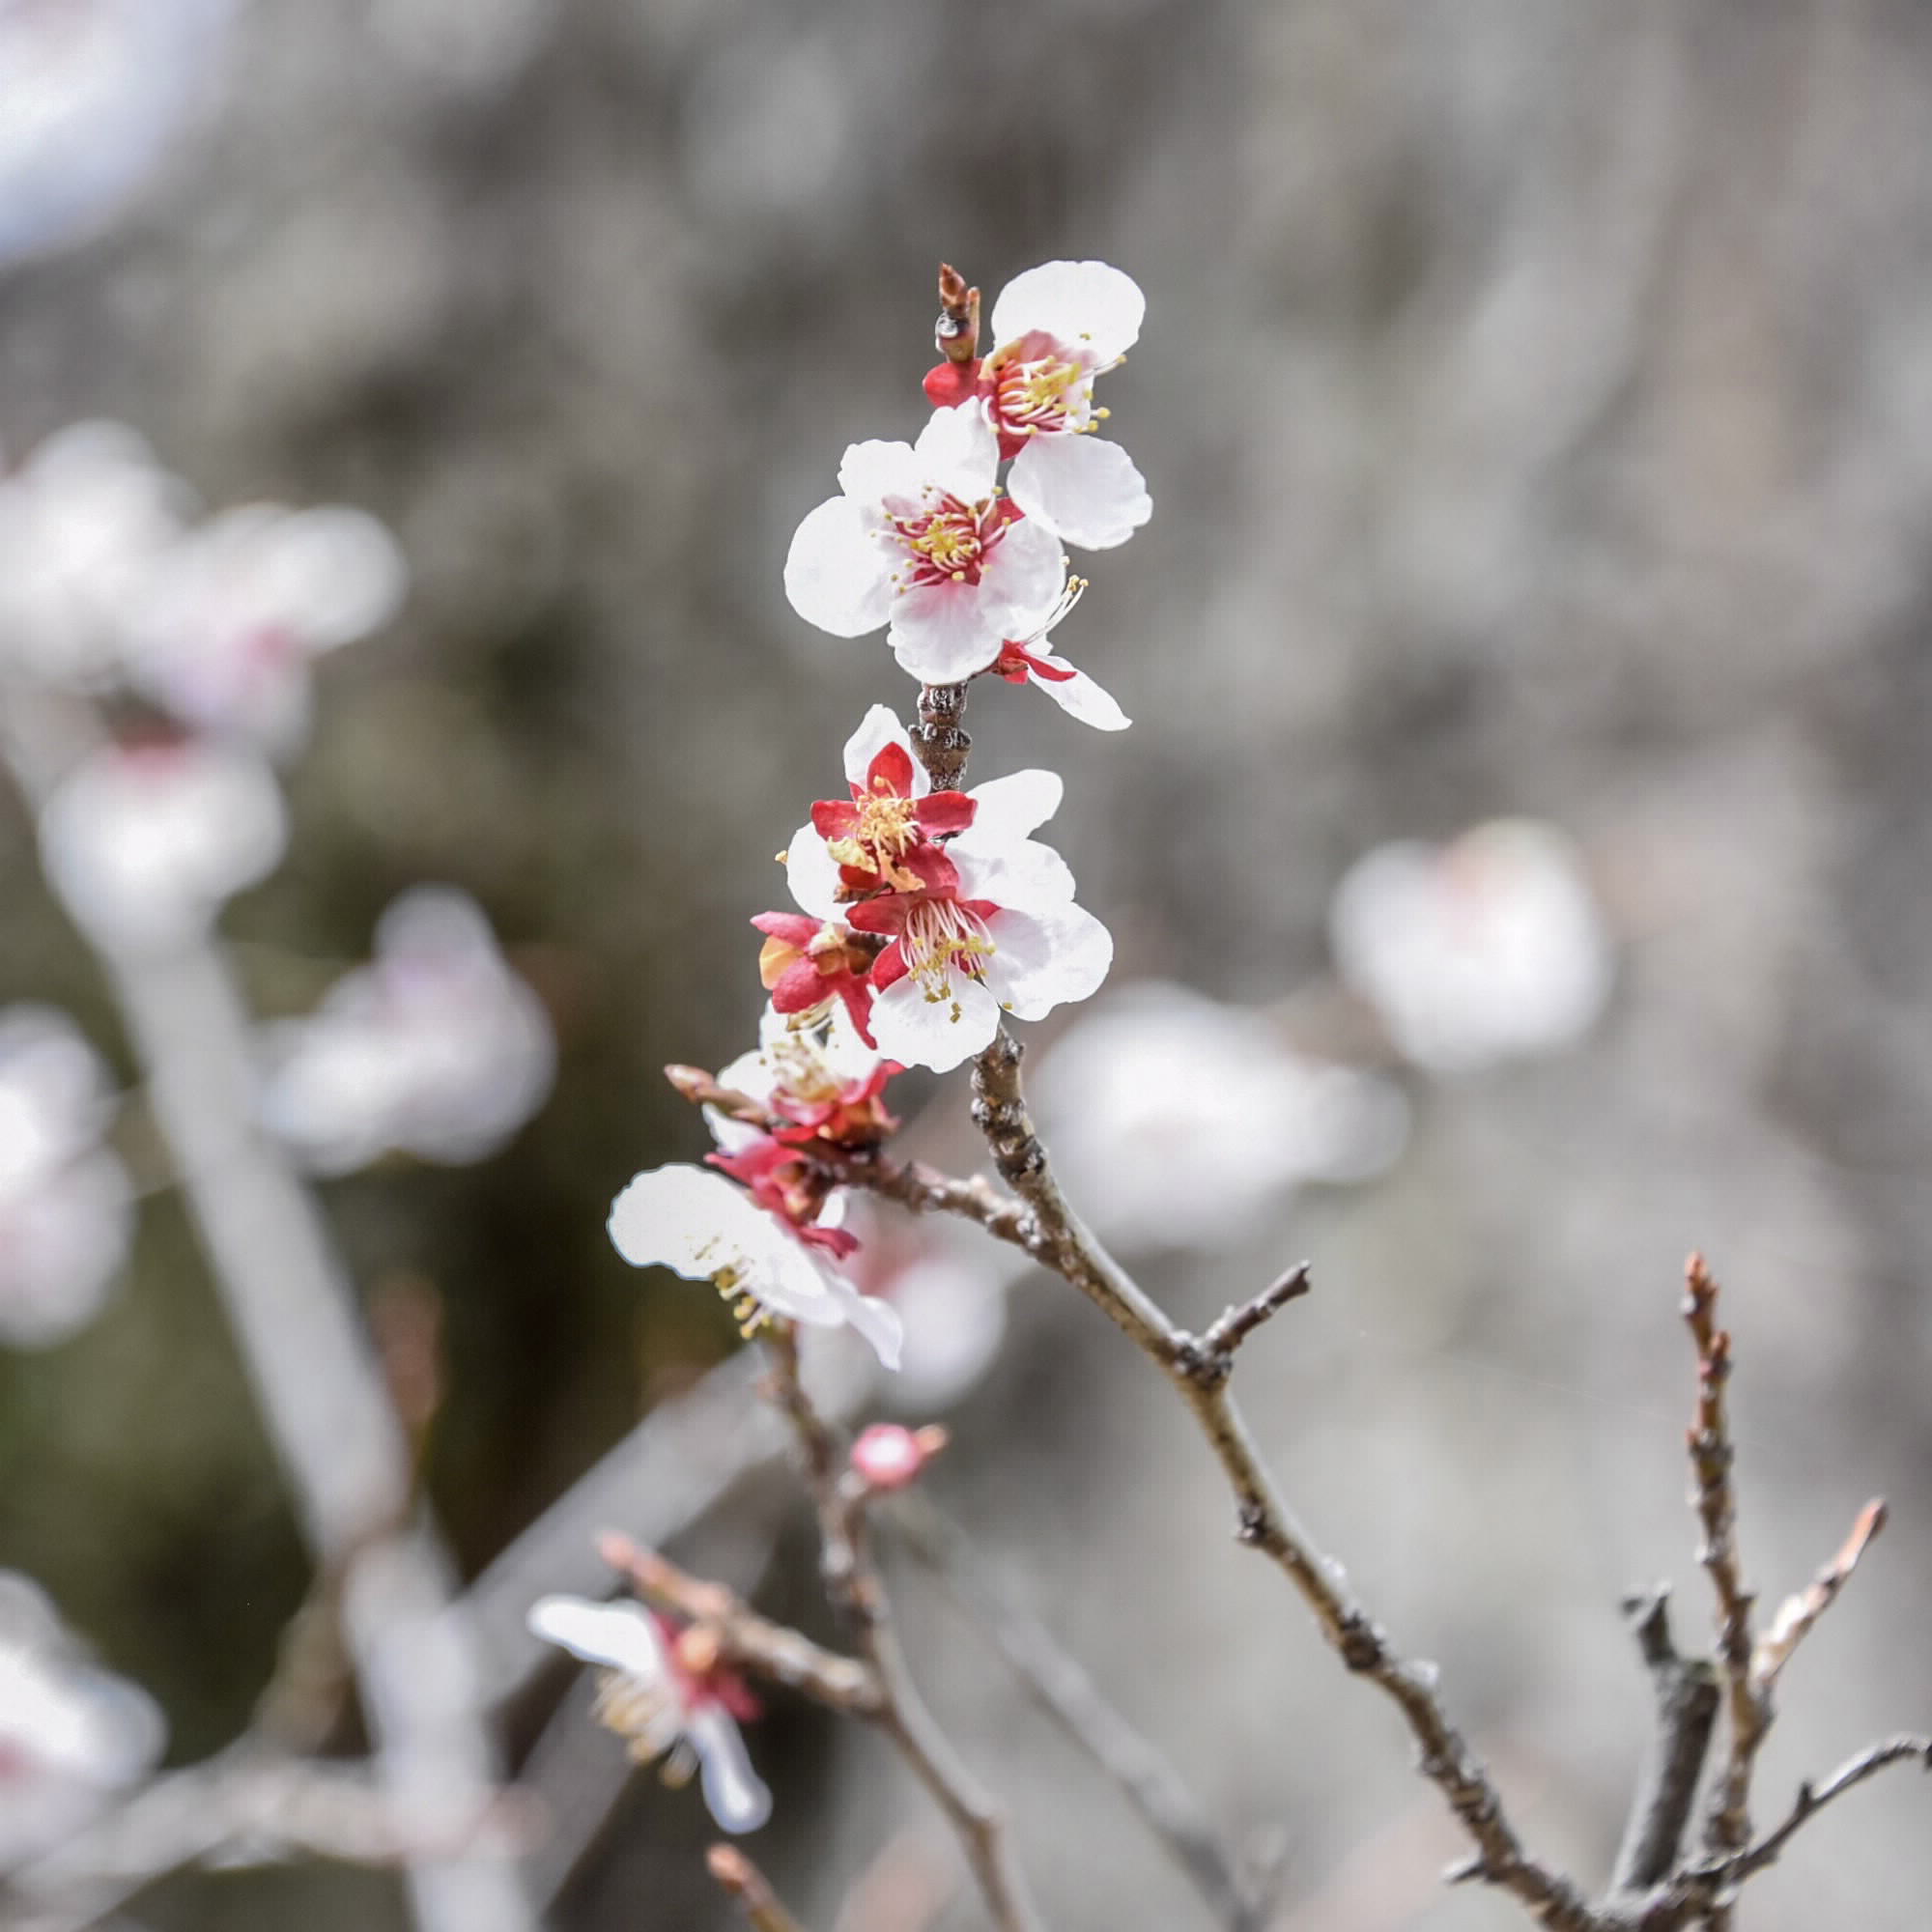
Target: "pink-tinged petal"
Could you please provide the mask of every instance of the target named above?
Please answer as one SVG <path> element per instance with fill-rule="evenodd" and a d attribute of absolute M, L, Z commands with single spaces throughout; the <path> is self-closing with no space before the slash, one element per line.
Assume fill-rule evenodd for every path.
<path fill-rule="evenodd" d="M 870 1013 L 873 996 L 871 987 L 867 981 L 854 976 L 848 975 L 841 978 L 837 988 L 855 1032 L 866 1046 L 876 1049 L 876 1040 L 870 1029 Z"/>
<path fill-rule="evenodd" d="M 929 1000 L 920 979 L 908 975 L 879 993 L 873 1004 L 872 1024 L 882 1053 L 905 1065 L 922 1065 L 938 1072 L 950 1071 L 991 1043 L 999 1024 L 1000 1008 L 993 994 L 980 982 L 956 972 L 952 976 L 950 996 Z"/>
<path fill-rule="evenodd" d="M 811 960 L 802 958 L 789 967 L 770 989 L 772 1006 L 779 1013 L 785 1014 L 806 1010 L 819 1004 L 827 994 L 824 980 Z"/>
<path fill-rule="evenodd" d="M 1065 554 L 1057 535 L 1041 524 L 1023 517 L 1009 524 L 981 577 L 981 593 L 996 609 L 997 646 L 1009 637 L 1028 637 L 1040 610 L 1051 610 L 1061 599 L 1066 575 Z"/>
<path fill-rule="evenodd" d="M 840 884 L 840 867 L 831 854 L 823 837 L 810 825 L 801 827 L 790 839 L 785 858 L 788 887 L 801 909 L 821 921 L 837 921 L 841 914 L 838 895 Z"/>
<path fill-rule="evenodd" d="M 874 440 L 847 446 L 838 476 L 842 494 L 856 506 L 875 506 L 888 497 L 916 497 L 929 476 L 911 445 L 902 441 Z"/>
<path fill-rule="evenodd" d="M 1039 675 L 1031 680 L 1069 716 L 1096 729 L 1115 732 L 1128 727 L 1131 722 L 1115 699 L 1091 675 L 1077 670 L 1064 659 L 1046 656 L 1037 661 L 1045 667 L 1071 674 L 1052 680 Z"/>
<path fill-rule="evenodd" d="M 872 760 L 867 771 L 866 785 L 868 796 L 886 795 L 903 799 L 912 798 L 915 774 L 921 770 L 908 749 L 897 744 L 888 744 Z"/>
<path fill-rule="evenodd" d="M 790 946 L 802 950 L 810 944 L 821 928 L 823 922 L 807 914 L 771 911 L 753 917 L 750 922 L 755 928 Z"/>
<path fill-rule="evenodd" d="M 851 800 L 814 801 L 810 810 L 812 828 L 825 839 L 845 838 L 852 834 L 858 824 L 858 809 Z"/>
<path fill-rule="evenodd" d="M 1043 330 L 1070 348 L 1088 350 L 1102 366 L 1112 363 L 1137 341 L 1145 312 L 1145 298 L 1131 277 L 1105 263 L 1055 261 L 1026 271 L 1008 284 L 993 306 L 989 340 L 1000 347 L 1033 330 Z"/>
<path fill-rule="evenodd" d="M 929 838 L 945 838 L 963 832 L 975 822 L 977 809 L 973 800 L 965 793 L 950 790 L 927 795 L 916 808 L 914 816 L 919 828 Z"/>
<path fill-rule="evenodd" d="M 559 1646 L 584 1662 L 618 1670 L 644 1686 L 662 1682 L 668 1668 L 662 1638 L 649 1613 L 639 1605 L 630 1602 L 608 1604 L 555 1594 L 539 1600 L 526 1614 L 527 1629 L 542 1640 Z"/>
<path fill-rule="evenodd" d="M 882 547 L 869 535 L 860 508 L 848 498 L 835 497 L 819 505 L 803 520 L 793 537 L 784 569 L 785 592 L 795 611 L 809 622 L 838 637 L 860 637 L 879 628 L 891 614 L 893 599 L 888 558 Z"/>
<path fill-rule="evenodd" d="M 1025 838 L 1056 814 L 1064 796 L 1064 782 L 1056 773 L 1032 767 L 977 786 L 971 795 L 977 810 L 971 834 L 975 845 Z"/>
<path fill-rule="evenodd" d="M 995 951 L 987 969 L 988 979 L 1002 1002 L 1021 1020 L 1040 1019 L 1056 1006 L 1089 998 L 1104 980 L 1113 956 L 1112 936 L 1096 918 L 1071 902 L 1037 914 L 1006 907 L 987 922 Z"/>
<path fill-rule="evenodd" d="M 936 410 L 914 446 L 925 479 L 969 504 L 990 496 L 996 480 L 1000 457 L 997 439 L 975 399 L 952 408 Z"/>
<path fill-rule="evenodd" d="M 913 770 L 913 796 L 923 796 L 931 783 L 911 754 L 911 742 L 905 726 L 891 708 L 883 704 L 873 704 L 843 746 L 841 766 L 848 783 L 858 794 L 868 790 L 872 764 L 888 747 L 896 746 L 905 755 Z"/>
<path fill-rule="evenodd" d="M 1109 549 L 1123 543 L 1151 517 L 1151 503 L 1143 477 L 1120 445 L 1089 434 L 1036 437 L 1016 458 L 1009 478 L 1012 498 L 1035 523 L 1057 533 L 1065 541 L 1084 549 Z"/>
<path fill-rule="evenodd" d="M 891 609 L 892 628 L 887 639 L 904 670 L 925 684 L 963 683 L 996 658 L 1003 639 L 1004 610 L 1000 601 L 987 592 L 994 566 L 989 566 L 979 585 L 949 583 L 912 588 L 895 597 Z M 1010 535 L 996 552 L 995 566 L 1010 546 Z"/>
<path fill-rule="evenodd" d="M 772 1807 L 772 1794 L 754 1772 L 736 1721 L 721 1701 L 701 1705 L 686 1719 L 685 1733 L 698 1756 L 701 1769 L 701 1788 L 707 1806 L 720 1829 L 736 1834 L 756 1830 L 768 1820 Z"/>
<path fill-rule="evenodd" d="M 870 969 L 869 981 L 874 994 L 881 993 L 906 976 L 908 969 L 901 943 L 895 939 L 883 950 Z M 877 1047 L 876 1039 L 868 1036 L 867 1044 Z"/>
<path fill-rule="evenodd" d="M 978 357 L 961 363 L 944 362 L 929 370 L 923 380 L 923 388 L 935 409 L 952 408 L 971 400 L 977 391 L 980 366 Z"/>

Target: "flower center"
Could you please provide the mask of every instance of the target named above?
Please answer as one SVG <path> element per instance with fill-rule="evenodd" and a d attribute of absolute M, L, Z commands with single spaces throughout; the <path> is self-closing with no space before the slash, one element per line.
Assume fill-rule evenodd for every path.
<path fill-rule="evenodd" d="M 828 853 L 839 866 L 876 874 L 891 888 L 917 892 L 923 882 L 897 863 L 923 836 L 916 820 L 917 800 L 893 793 L 882 781 L 875 781 L 872 793 L 857 803 L 857 820 L 850 834 L 827 841 Z"/>
<path fill-rule="evenodd" d="M 895 574 L 900 590 L 961 582 L 977 585 L 1003 534 L 1004 523 L 997 498 L 991 497 L 970 505 L 950 494 L 939 497 L 936 508 L 915 515 L 891 517 L 890 531 L 904 553 L 907 567 Z"/>
<path fill-rule="evenodd" d="M 952 1002 L 953 1018 L 961 1016 L 952 984 L 954 971 L 974 980 L 983 980 L 985 962 L 996 951 L 981 919 L 956 899 L 925 895 L 909 910 L 900 943 L 909 975 L 917 981 L 927 1003 Z"/>
<path fill-rule="evenodd" d="M 995 360 L 990 401 L 998 428 L 1009 435 L 1026 436 L 1078 432 L 1086 426 L 1092 404 L 1092 358 L 1075 352 L 1067 354 L 1054 338 L 1037 332 L 1022 338 Z"/>

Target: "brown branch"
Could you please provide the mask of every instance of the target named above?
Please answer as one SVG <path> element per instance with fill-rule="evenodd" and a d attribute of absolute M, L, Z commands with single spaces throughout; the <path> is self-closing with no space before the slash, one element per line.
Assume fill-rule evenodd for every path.
<path fill-rule="evenodd" d="M 1883 1499 L 1874 1498 L 1864 1506 L 1841 1548 L 1805 1589 L 1784 1600 L 1768 1630 L 1758 1640 L 1752 1653 L 1751 1675 L 1761 1693 L 1768 1695 L 1792 1654 L 1839 1594 L 1873 1539 L 1885 1526 L 1888 1509 Z"/>
<path fill-rule="evenodd" d="M 1684 1659 L 1675 1647 L 1668 1626 L 1666 1586 L 1625 1601 L 1625 1615 L 1652 1679 L 1656 1726 L 1644 1755 L 1611 1881 L 1611 1895 L 1627 1894 L 1662 1884 L 1675 1872 L 1715 1725 L 1720 1695 L 1715 1671 L 1705 1659 Z"/>
<path fill-rule="evenodd" d="M 1301 1595 L 1323 1636 L 1350 1670 L 1372 1681 L 1396 1704 L 1417 1744 L 1422 1774 L 1435 1785 L 1476 1846 L 1475 1875 L 1512 1894 L 1554 1932 L 1599 1932 L 1610 1921 L 1592 1911 L 1570 1882 L 1529 1856 L 1507 1817 L 1499 1793 L 1436 1699 L 1432 1669 L 1404 1659 L 1349 1589 L 1339 1565 L 1320 1553 L 1280 1496 L 1226 1387 L 1226 1377 L 1202 1373 L 1203 1345 L 1172 1322 L 1084 1228 L 1062 1195 L 1027 1111 L 1020 1084 L 1020 1048 L 1003 1029 L 976 1064 L 974 1118 L 985 1134 L 999 1174 L 1031 1208 L 1039 1236 L 1034 1252 L 1091 1299 L 1163 1372 L 1187 1405 L 1222 1465 L 1236 1499 L 1238 1541 L 1270 1556 Z"/>
<path fill-rule="evenodd" d="M 1932 1738 L 1921 1736 L 1900 1736 L 1875 1744 L 1841 1765 L 1820 1784 L 1802 1783 L 1791 1810 L 1784 1820 L 1732 1864 L 1729 1876 L 1738 1883 L 1772 1864 L 1799 1830 L 1832 1802 L 1880 1771 L 1899 1762 L 1916 1759 L 1923 1769 L 1932 1770 Z"/>
<path fill-rule="evenodd" d="M 882 1692 L 874 1673 L 866 1663 L 823 1649 L 795 1631 L 758 1616 L 725 1586 L 693 1577 L 654 1550 L 644 1548 L 620 1532 L 611 1531 L 598 1538 L 599 1553 L 610 1566 L 623 1575 L 645 1600 L 674 1613 L 716 1637 L 721 1662 L 798 1690 L 838 1711 L 871 1719 L 880 1711 Z"/>
<path fill-rule="evenodd" d="M 800 1922 L 785 1909 L 759 1869 L 740 1849 L 721 1842 L 708 1849 L 706 1861 L 709 1873 L 723 1890 L 736 1901 L 754 1932 L 804 1932 Z"/>
<path fill-rule="evenodd" d="M 1190 1376 L 1217 1386 L 1232 1375 L 1236 1351 L 1245 1340 L 1289 1302 L 1308 1293 L 1312 1285 L 1308 1264 L 1302 1263 L 1286 1271 L 1259 1294 L 1243 1304 L 1229 1307 L 1195 1343 L 1185 1366 Z"/>
<path fill-rule="evenodd" d="M 910 733 L 914 748 L 937 790 L 956 788 L 963 776 L 972 742 L 960 722 L 967 708 L 968 685 L 964 683 L 922 686 L 918 705 L 919 721 Z"/>
<path fill-rule="evenodd" d="M 1688 1262 L 1683 1312 L 1696 1350 L 1698 1390 L 1692 1425 L 1687 1437 L 1694 1484 L 1692 1496 L 1703 1533 L 1697 1557 L 1710 1578 L 1716 1602 L 1717 1649 L 1729 1719 L 1728 1756 L 1713 1790 L 1706 1829 L 1706 1844 L 1715 1853 L 1738 1852 L 1749 1842 L 1748 1795 L 1753 1763 L 1773 1719 L 1769 1695 L 1753 1679 L 1751 1616 L 1754 1599 L 1742 1580 L 1733 1475 L 1735 1456 L 1724 1391 L 1732 1367 L 1730 1335 L 1716 1325 L 1718 1288 L 1701 1255 L 1693 1254 Z M 1713 1932 L 1723 1932 L 1730 1920 L 1727 1905 L 1712 1916 Z"/>
<path fill-rule="evenodd" d="M 799 1380 L 796 1337 L 787 1327 L 774 1323 L 767 1337 L 774 1367 L 770 1390 L 799 1437 L 819 1520 L 824 1576 L 831 1598 L 851 1619 L 862 1654 L 875 1678 L 880 1699 L 866 1715 L 895 1745 L 954 1829 L 994 1921 L 1005 1932 L 1041 1932 L 1042 1923 L 1009 1845 L 1005 1815 L 978 1783 L 927 1709 L 907 1668 L 894 1626 L 890 1597 L 867 1546 L 865 1505 L 870 1492 L 862 1482 L 847 1483 L 838 1438 L 814 1407 Z"/>
<path fill-rule="evenodd" d="M 954 1600 L 980 1627 L 1039 1703 L 1118 1786 L 1195 1885 L 1220 1923 L 1234 1932 L 1255 1932 L 1265 1920 L 1265 1909 L 1199 1802 L 1162 1753 L 1113 1707 L 1081 1663 L 1065 1650 L 1042 1622 L 999 1591 L 963 1530 L 915 1491 L 893 1500 L 892 1520 L 915 1554 L 938 1575 Z"/>

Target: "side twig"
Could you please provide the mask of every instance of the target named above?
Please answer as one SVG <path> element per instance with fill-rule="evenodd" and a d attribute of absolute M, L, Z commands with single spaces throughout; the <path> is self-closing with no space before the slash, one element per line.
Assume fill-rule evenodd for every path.
<path fill-rule="evenodd" d="M 713 1879 L 726 1894 L 734 1899 L 754 1932 L 804 1932 L 800 1922 L 785 1909 L 761 1872 L 744 1853 L 734 1846 L 722 1843 L 712 1846 L 707 1853 L 707 1866 Z"/>

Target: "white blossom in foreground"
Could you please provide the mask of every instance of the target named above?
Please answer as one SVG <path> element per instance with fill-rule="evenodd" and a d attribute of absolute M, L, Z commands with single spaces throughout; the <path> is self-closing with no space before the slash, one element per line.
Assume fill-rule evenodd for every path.
<path fill-rule="evenodd" d="M 154 170 L 168 141 L 209 87 L 232 0 L 9 0 L 0 13 L 0 261 L 85 240 L 116 213 Z"/>
<path fill-rule="evenodd" d="M 242 748 L 188 740 L 105 748 L 92 754 L 63 781 L 43 810 L 39 831 L 45 873 L 74 920 L 89 935 L 111 950 L 168 951 L 205 934 L 229 897 L 273 871 L 286 846 L 284 800 L 272 772 L 257 754 Z"/>
<path fill-rule="evenodd" d="M 992 308 L 989 332 L 995 345 L 980 365 L 979 391 L 987 421 L 999 436 L 1002 454 L 1014 456 L 1007 486 L 1014 502 L 1026 515 L 1068 543 L 1084 549 L 1115 548 L 1151 517 L 1151 504 L 1144 480 L 1122 448 L 1093 434 L 1109 413 L 1094 405 L 1094 378 L 1117 365 L 1139 336 L 1146 299 L 1132 278 L 1105 263 L 1058 261 L 1027 270 L 1006 286 Z"/>
<path fill-rule="evenodd" d="M 43 1592 L 25 1576 L 0 1570 L 0 1874 L 52 1850 L 90 1822 L 120 1793 L 143 1779 L 160 1755 L 164 1732 L 160 1713 L 144 1691 L 85 1662 Z"/>
<path fill-rule="evenodd" d="M 71 425 L 43 440 L 16 471 L 0 482 L 0 670 L 11 669 L 40 681 L 88 690 L 107 683 L 121 670 L 131 616 L 161 560 L 179 539 L 185 508 L 184 485 L 158 466 L 139 435 L 120 424 L 99 421 Z"/>
<path fill-rule="evenodd" d="M 130 681 L 181 720 L 198 728 L 245 735 L 280 753 L 305 737 L 310 704 L 310 659 L 366 635 L 387 621 L 401 602 L 407 578 L 400 553 L 384 526 L 360 511 L 334 505 L 296 511 L 264 504 L 227 510 L 206 521 L 161 557 L 131 615 Z"/>
<path fill-rule="evenodd" d="M 111 1113 L 101 1062 L 70 1019 L 51 1009 L 22 1004 L 0 1010 L 0 1344 L 47 1347 L 77 1331 L 95 1316 L 127 1260 L 133 1222 L 132 1193 L 125 1167 L 100 1142 Z"/>
<path fill-rule="evenodd" d="M 734 1833 L 753 1831 L 767 1822 L 772 1796 L 753 1768 L 736 1719 L 756 1715 L 756 1707 L 737 1678 L 701 1655 L 639 1604 L 627 1602 L 608 1604 L 560 1595 L 542 1598 L 527 1613 L 531 1634 L 600 1668 L 601 1681 L 595 1710 L 598 1720 L 626 1739 L 632 1757 L 640 1763 L 665 1757 L 665 1781 L 680 1785 L 697 1771 L 708 1808 L 720 1828 Z"/>
<path fill-rule="evenodd" d="M 626 1261 L 637 1266 L 662 1264 L 690 1280 L 711 1280 L 731 1302 L 748 1332 L 768 1315 L 821 1328 L 847 1325 L 860 1334 L 889 1369 L 898 1366 L 902 1328 L 896 1313 L 885 1303 L 866 1295 L 813 1245 L 808 1244 L 722 1175 L 690 1165 L 674 1164 L 639 1174 L 614 1199 L 608 1224 L 612 1242 Z"/>
<path fill-rule="evenodd" d="M 1074 607 L 1089 586 L 1087 580 L 1071 576 L 1052 607 L 1031 625 L 1025 637 L 1006 639 L 992 670 L 1009 683 L 1032 683 L 1068 715 L 1096 729 L 1114 731 L 1127 728 L 1131 723 L 1116 700 L 1095 680 L 1064 658 L 1041 649 L 1051 632 Z"/>
<path fill-rule="evenodd" d="M 1514 1056 L 1555 1050 L 1577 1039 L 1595 1022 L 1608 998 L 1613 969 L 1608 938 L 1575 844 L 1556 828 L 1526 820 L 1495 820 L 1476 827 L 1442 848 L 1409 840 L 1378 847 L 1359 860 L 1340 883 L 1331 907 L 1330 931 L 1337 966 L 1345 981 L 1377 1009 L 1397 1047 L 1418 1065 L 1438 1071 L 1468 1069 Z"/>
<path fill-rule="evenodd" d="M 1036 1088 L 1042 1127 L 1067 1190 L 1106 1239 L 1128 1248 L 1210 1248 L 1241 1242 L 1305 1182 L 1360 1180 L 1384 1170 L 1399 1154 L 1406 1135 L 1407 1102 L 1393 1085 L 1354 1070 L 1310 1060 L 1292 1050 L 1262 1017 L 1173 983 L 1147 980 L 1118 990 L 1055 1042 L 1039 1069 Z"/>
<path fill-rule="evenodd" d="M 786 594 L 801 617 L 835 636 L 859 638 L 890 623 L 888 640 L 904 669 L 925 684 L 960 682 L 991 665 L 1007 637 L 1024 635 L 1027 616 L 1051 605 L 1065 578 L 1066 561 L 1059 540 L 1044 524 L 1023 516 L 995 487 L 1000 458 L 999 440 L 975 403 L 936 411 L 915 444 L 878 440 L 848 445 L 839 472 L 840 494 L 810 512 L 793 536 L 785 566 Z"/>
<path fill-rule="evenodd" d="M 503 959 L 484 913 L 468 895 L 449 887 L 416 887 L 387 907 L 376 928 L 374 961 L 339 980 L 311 1017 L 268 1031 L 269 1073 L 261 1104 L 263 1122 L 316 1173 L 348 1173 L 394 1150 L 453 1166 L 478 1161 L 498 1152 L 544 1102 L 554 1082 L 556 1049 L 544 1005 Z"/>

